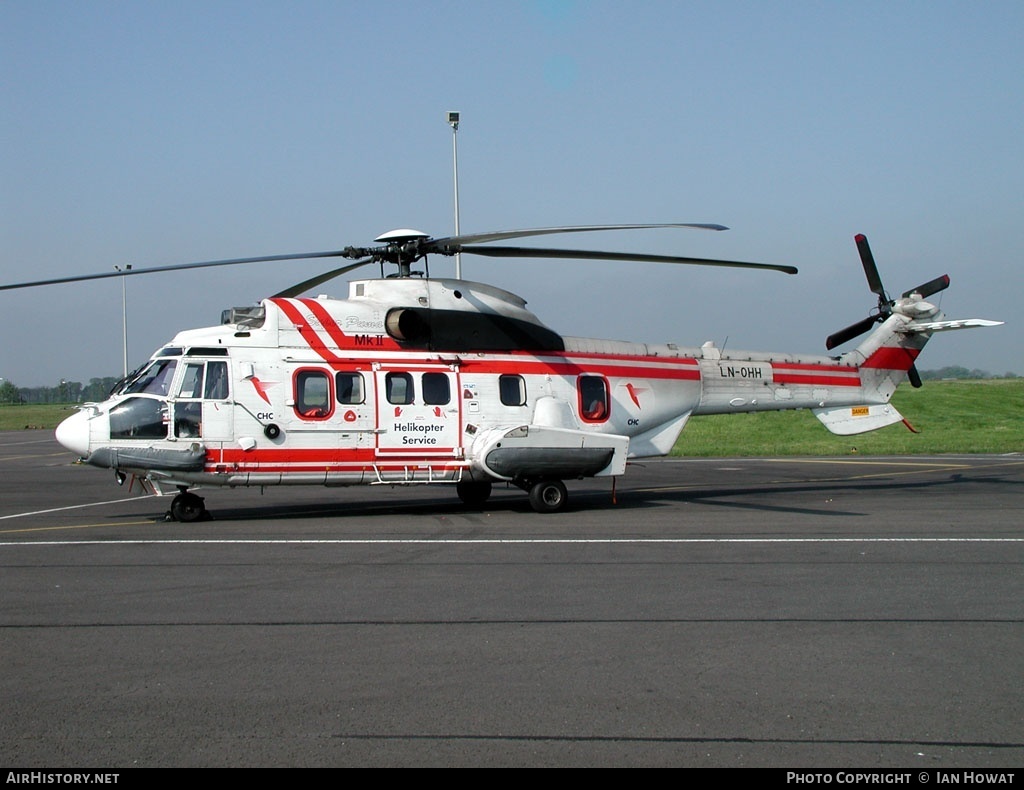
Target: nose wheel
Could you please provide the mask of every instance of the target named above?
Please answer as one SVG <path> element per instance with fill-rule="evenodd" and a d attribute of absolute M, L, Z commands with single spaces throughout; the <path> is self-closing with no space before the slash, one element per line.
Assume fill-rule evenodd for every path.
<path fill-rule="evenodd" d="M 174 520 L 184 523 L 189 523 L 208 518 L 209 514 L 205 507 L 203 498 L 193 493 L 186 491 L 182 491 L 173 498 L 170 509 L 170 514 Z"/>

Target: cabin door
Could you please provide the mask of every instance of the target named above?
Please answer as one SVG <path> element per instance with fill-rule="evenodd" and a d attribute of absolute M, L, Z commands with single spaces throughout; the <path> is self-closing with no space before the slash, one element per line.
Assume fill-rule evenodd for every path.
<path fill-rule="evenodd" d="M 382 366 L 375 373 L 377 413 L 377 456 L 383 459 L 409 455 L 445 458 L 461 457 L 461 407 L 459 370 L 456 365 L 416 366 Z"/>

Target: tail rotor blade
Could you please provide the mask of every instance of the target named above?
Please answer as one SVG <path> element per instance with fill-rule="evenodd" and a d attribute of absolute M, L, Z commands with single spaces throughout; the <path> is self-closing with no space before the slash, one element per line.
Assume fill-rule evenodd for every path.
<path fill-rule="evenodd" d="M 950 279 L 948 275 L 943 275 L 903 293 L 903 297 L 909 297 L 913 294 L 917 294 L 922 297 L 926 297 L 946 289 L 950 283 Z"/>
<path fill-rule="evenodd" d="M 856 245 L 859 253 L 870 290 L 874 293 L 879 296 L 880 302 L 888 302 L 888 297 L 886 294 L 874 259 L 865 234 L 856 234 L 855 239 Z"/>
<path fill-rule="evenodd" d="M 879 316 L 870 316 L 829 336 L 826 340 L 826 348 L 830 350 L 870 330 L 875 323 L 879 320 Z"/>
<path fill-rule="evenodd" d="M 915 365 L 911 365 L 907 372 L 907 377 L 913 388 L 920 388 L 922 385 L 922 381 L 918 371 L 917 370 Z"/>

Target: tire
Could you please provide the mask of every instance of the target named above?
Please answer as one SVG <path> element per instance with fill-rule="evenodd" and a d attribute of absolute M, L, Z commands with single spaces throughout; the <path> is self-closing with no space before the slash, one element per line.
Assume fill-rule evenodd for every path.
<path fill-rule="evenodd" d="M 567 501 L 567 491 L 565 485 L 559 480 L 547 480 L 535 483 L 530 489 L 529 498 L 532 508 L 539 513 L 552 513 L 563 509 Z"/>
<path fill-rule="evenodd" d="M 203 498 L 191 493 L 184 492 L 175 496 L 171 504 L 171 515 L 177 521 L 184 523 L 191 523 L 201 519 L 206 515 L 206 511 Z"/>
<path fill-rule="evenodd" d="M 462 502 L 467 506 L 475 508 L 482 507 L 492 493 L 492 483 L 486 480 L 482 481 L 470 480 L 462 480 L 457 483 L 457 493 Z"/>

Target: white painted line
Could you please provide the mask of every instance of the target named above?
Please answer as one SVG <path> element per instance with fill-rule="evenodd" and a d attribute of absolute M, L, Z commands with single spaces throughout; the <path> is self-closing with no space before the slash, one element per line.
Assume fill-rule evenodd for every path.
<path fill-rule="evenodd" d="M 23 513 L 0 516 L 0 520 L 2 520 L 32 516 L 82 508 L 104 505 L 116 504 L 150 498 L 152 498 L 156 495 L 148 494 L 128 498 L 99 502 L 87 503 L 56 508 Z"/>
<path fill-rule="evenodd" d="M 765 544 L 916 543 L 1024 543 L 1024 538 L 918 538 L 906 537 L 902 538 L 663 538 L 565 539 L 320 539 L 169 539 L 34 541 L 0 542 L 0 546 L 80 546 L 87 545 L 110 546 L 148 545 L 353 545 L 549 545 L 585 545 L 602 544 L 625 545 L 650 544 Z"/>

